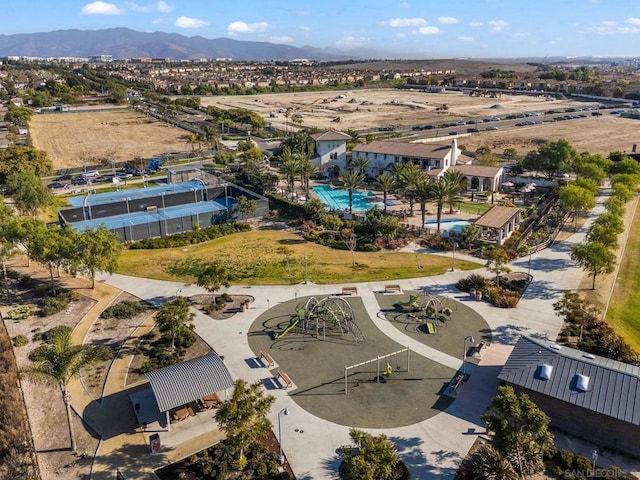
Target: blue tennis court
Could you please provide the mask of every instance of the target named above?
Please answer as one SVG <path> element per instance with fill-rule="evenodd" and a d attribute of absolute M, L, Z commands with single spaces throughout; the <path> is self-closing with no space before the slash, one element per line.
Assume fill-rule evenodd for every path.
<path fill-rule="evenodd" d="M 68 201 L 74 207 L 91 206 L 129 201 L 154 197 L 161 197 L 164 195 L 193 191 L 194 195 L 194 199 L 202 200 L 202 194 L 203 186 L 201 182 L 197 181 L 189 181 L 173 184 L 160 185 L 151 187 L 117 191 L 97 194 L 89 194 L 85 196 L 68 197 Z"/>

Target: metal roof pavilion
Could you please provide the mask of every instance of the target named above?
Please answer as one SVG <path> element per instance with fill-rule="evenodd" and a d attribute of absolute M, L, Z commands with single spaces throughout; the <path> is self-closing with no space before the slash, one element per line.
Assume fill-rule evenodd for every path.
<path fill-rule="evenodd" d="M 165 412 L 211 394 L 225 390 L 234 386 L 231 375 L 220 356 L 214 353 L 206 355 L 162 368 L 146 374 L 161 412 Z"/>
<path fill-rule="evenodd" d="M 568 347 L 521 336 L 498 377 L 502 381 L 626 422 L 640 426 L 640 367 L 593 355 Z M 585 382 L 580 376 L 588 378 L 585 391 L 581 387 L 580 381 Z M 549 378 L 545 379 L 544 371 L 548 373 Z"/>

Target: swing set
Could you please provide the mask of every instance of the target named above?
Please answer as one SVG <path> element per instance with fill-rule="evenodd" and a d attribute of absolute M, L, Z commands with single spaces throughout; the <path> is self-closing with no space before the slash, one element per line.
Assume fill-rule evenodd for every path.
<path fill-rule="evenodd" d="M 409 372 L 410 366 L 410 348 L 407 347 L 395 352 L 383 355 L 380 355 L 375 358 L 356 364 L 344 367 L 344 391 L 346 396 L 348 393 L 348 372 L 352 369 L 371 364 L 376 363 L 376 368 L 375 383 L 380 383 L 385 381 L 385 378 L 388 378 L 392 376 L 394 370 L 389 360 L 387 360 L 386 367 L 381 372 L 381 366 L 380 362 L 381 360 L 393 358 L 398 360 L 397 367 L 398 372 L 402 371 Z M 406 370 L 401 370 L 400 359 L 399 355 L 406 352 Z"/>

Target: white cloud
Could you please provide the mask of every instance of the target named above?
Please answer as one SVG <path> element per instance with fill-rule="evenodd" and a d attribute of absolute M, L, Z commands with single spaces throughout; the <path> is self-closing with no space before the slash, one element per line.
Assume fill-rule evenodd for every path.
<path fill-rule="evenodd" d="M 625 23 L 636 26 L 640 26 L 640 18 L 636 18 L 632 17 L 631 18 L 627 18 L 625 21 Z M 605 24 L 608 22 L 604 22 Z"/>
<path fill-rule="evenodd" d="M 471 21 L 469 24 L 470 26 L 475 27 L 479 27 L 483 25 L 483 22 L 475 21 Z"/>
<path fill-rule="evenodd" d="M 406 33 L 401 33 L 401 32 L 396 34 L 396 38 L 401 39 L 402 39 L 406 37 Z"/>
<path fill-rule="evenodd" d="M 399 4 L 400 9 L 401 8 L 409 8 L 410 6 L 408 2 L 404 1 Z"/>
<path fill-rule="evenodd" d="M 263 32 L 268 26 L 268 22 L 258 22 L 249 24 L 240 21 L 236 21 L 231 23 L 227 28 L 229 34 L 248 33 Z"/>
<path fill-rule="evenodd" d="M 510 35 L 514 38 L 525 38 L 529 36 L 529 32 L 517 32 Z"/>
<path fill-rule="evenodd" d="M 310 27 L 305 25 L 301 25 L 300 27 L 299 25 L 299 29 L 303 31 L 310 31 L 311 29 Z"/>
<path fill-rule="evenodd" d="M 350 47 L 359 47 L 368 45 L 368 38 L 361 36 L 346 35 L 340 39 L 335 42 L 335 45 L 339 47 L 349 48 Z"/>
<path fill-rule="evenodd" d="M 85 5 L 81 8 L 81 14 L 86 15 L 119 15 L 124 14 L 124 10 L 121 9 L 114 4 L 109 3 L 101 1 L 96 1 Z"/>
<path fill-rule="evenodd" d="M 618 25 L 617 22 L 611 21 L 604 21 L 598 25 L 592 26 L 589 30 L 597 34 L 602 35 L 625 34 L 636 34 L 640 33 L 640 18 L 629 17 L 624 21 L 625 25 Z"/>
<path fill-rule="evenodd" d="M 209 25 L 209 22 L 199 19 L 183 16 L 179 16 L 175 22 L 175 26 L 182 28 L 200 28 Z"/>
<path fill-rule="evenodd" d="M 440 33 L 440 29 L 438 27 L 432 26 L 424 26 L 412 31 L 413 35 L 433 35 L 438 34 Z"/>
<path fill-rule="evenodd" d="M 294 39 L 290 36 L 271 36 L 273 37 L 269 37 L 269 42 L 277 44 L 288 44 L 293 43 Z"/>
<path fill-rule="evenodd" d="M 169 4 L 163 0 L 161 0 L 154 3 L 143 5 L 138 4 L 131 2 L 125 3 L 125 7 L 130 10 L 141 13 L 147 13 L 156 12 L 167 13 L 171 12 L 174 8 L 174 6 Z"/>
<path fill-rule="evenodd" d="M 444 24 L 455 24 L 459 23 L 459 20 L 457 18 L 453 17 L 439 17 L 438 20 L 439 23 Z"/>
<path fill-rule="evenodd" d="M 612 27 L 617 25 L 617 22 L 615 21 L 602 21 L 603 25 L 607 26 Z"/>
<path fill-rule="evenodd" d="M 390 19 L 381 23 L 389 26 L 393 28 L 414 27 L 426 26 L 427 22 L 424 18 L 418 17 L 413 18 L 398 18 Z"/>
<path fill-rule="evenodd" d="M 488 21 L 487 24 L 490 28 L 491 31 L 496 32 L 501 32 L 505 30 L 508 25 L 509 24 L 505 21 L 501 20 L 491 20 L 493 21 Z"/>
<path fill-rule="evenodd" d="M 458 37 L 458 40 L 465 42 L 470 42 L 474 40 L 474 38 L 470 36 L 462 36 Z"/>
<path fill-rule="evenodd" d="M 154 25 L 159 25 L 166 24 L 168 23 L 167 19 L 163 18 L 157 18 L 151 21 L 153 22 L 150 22 Z"/>

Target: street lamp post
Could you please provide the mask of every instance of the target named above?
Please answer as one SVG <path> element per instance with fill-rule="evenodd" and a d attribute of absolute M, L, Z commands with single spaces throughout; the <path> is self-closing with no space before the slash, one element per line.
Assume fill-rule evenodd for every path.
<path fill-rule="evenodd" d="M 467 348 L 467 343 L 468 341 L 472 343 L 476 342 L 473 336 L 468 336 L 464 338 L 463 351 L 463 357 L 462 370 L 463 378 L 466 378 L 466 368 Z"/>
<path fill-rule="evenodd" d="M 305 255 L 304 258 L 304 269 L 305 269 L 304 273 L 305 277 L 304 282 L 305 286 L 308 282 L 308 256 Z"/>
<path fill-rule="evenodd" d="M 278 458 L 278 462 L 279 464 L 283 464 L 285 459 L 282 446 L 281 422 L 281 420 L 282 415 L 288 416 L 290 412 L 289 412 L 288 408 L 284 407 L 278 414 L 278 430 L 279 438 L 280 454 Z"/>
<path fill-rule="evenodd" d="M 457 244 L 455 240 L 456 239 L 452 239 L 453 250 L 452 253 L 452 263 L 451 272 L 454 272 L 455 270 L 455 255 Z"/>
<path fill-rule="evenodd" d="M 180 297 L 181 295 L 181 294 L 185 291 L 181 288 L 176 291 L 176 298 Z"/>
<path fill-rule="evenodd" d="M 531 259 L 532 253 L 529 254 L 528 265 L 528 274 L 530 277 L 531 265 Z"/>

